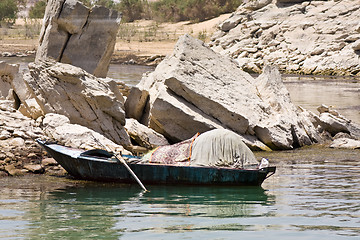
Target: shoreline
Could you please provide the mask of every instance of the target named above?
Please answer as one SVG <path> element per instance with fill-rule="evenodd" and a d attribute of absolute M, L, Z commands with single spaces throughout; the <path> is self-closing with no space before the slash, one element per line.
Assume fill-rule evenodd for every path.
<path fill-rule="evenodd" d="M 167 51 L 162 53 L 154 54 L 146 54 L 146 52 L 128 50 L 130 51 L 123 50 L 114 51 L 111 60 L 111 64 L 135 65 L 144 66 L 150 66 L 155 67 L 170 53 Z M 315 74 L 293 73 L 281 72 L 281 75 L 285 77 L 295 77 L 299 76 L 307 78 L 310 80 L 321 81 L 339 81 L 360 82 L 360 76 L 354 75 L 331 75 Z M 0 58 L 18 59 L 27 58 L 35 58 L 35 51 L 29 50 L 23 50 L 25 51 L 3 52 L 0 51 Z M 256 74 L 249 72 L 250 75 L 255 76 L 259 75 L 257 72 Z M 174 45 L 176 43 L 171 43 Z"/>

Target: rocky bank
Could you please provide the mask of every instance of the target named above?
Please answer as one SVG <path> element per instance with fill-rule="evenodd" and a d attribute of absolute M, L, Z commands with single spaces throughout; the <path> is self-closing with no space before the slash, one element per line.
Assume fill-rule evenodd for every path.
<path fill-rule="evenodd" d="M 317 1 L 295 0 L 246 0 L 232 15 L 219 26 L 219 31 L 213 35 L 210 45 L 212 49 L 235 60 L 244 71 L 260 73 L 266 64 L 276 64 L 283 73 L 360 76 L 360 25 L 359 21 L 360 11 L 360 0 Z"/>
<path fill-rule="evenodd" d="M 240 69 L 236 62 L 211 50 L 206 44 L 188 35 L 183 35 L 175 46 L 174 52 L 158 65 L 154 72 L 145 75 L 137 86 L 131 89 L 130 93 L 125 103 L 125 111 L 127 117 L 135 118 L 143 124 L 155 130 L 174 142 L 188 139 L 197 132 L 201 133 L 216 128 L 225 128 L 233 131 L 242 136 L 245 143 L 255 150 L 266 150 L 291 149 L 324 141 L 340 132 L 352 133 L 358 136 L 358 126 L 345 119 L 335 112 L 323 106 L 320 117 L 302 108 L 293 105 L 287 90 L 282 82 L 280 74 L 276 67 L 266 66 L 261 75 L 255 78 Z"/>

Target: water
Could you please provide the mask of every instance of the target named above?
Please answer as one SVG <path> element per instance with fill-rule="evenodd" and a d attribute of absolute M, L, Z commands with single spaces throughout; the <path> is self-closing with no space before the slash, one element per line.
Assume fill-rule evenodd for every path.
<path fill-rule="evenodd" d="M 119 80 L 123 82 L 129 86 L 134 86 L 139 83 L 144 73 L 149 72 L 154 70 L 154 67 L 148 66 L 131 65 L 115 64 L 111 64 L 109 68 L 108 75 L 108 77 L 118 80 Z"/>
<path fill-rule="evenodd" d="M 360 150 L 338 150 L 309 147 L 292 151 L 255 154 L 268 157 L 272 163 L 278 166 L 277 173 L 265 181 L 262 187 L 207 187 L 185 186 L 146 186 L 151 192 L 143 193 L 138 185 L 125 185 L 110 183 L 97 183 L 57 177 L 41 176 L 33 176 L 0 179 L 0 239 L 215 239 L 252 239 L 256 238 L 279 239 L 360 239 L 360 173 L 359 160 Z"/>
<path fill-rule="evenodd" d="M 360 80 L 348 77 L 339 78 L 321 77 L 297 76 L 284 76 L 283 79 L 286 86 L 290 94 L 292 100 L 294 104 L 299 105 L 306 109 L 318 114 L 316 108 L 323 104 L 330 106 L 344 116 L 349 119 L 359 124 L 360 124 Z"/>

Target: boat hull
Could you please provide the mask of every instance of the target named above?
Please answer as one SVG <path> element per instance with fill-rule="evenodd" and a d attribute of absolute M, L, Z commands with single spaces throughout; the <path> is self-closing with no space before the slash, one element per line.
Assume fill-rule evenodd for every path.
<path fill-rule="evenodd" d="M 205 185 L 222 185 L 255 186 L 260 186 L 266 178 L 275 173 L 275 167 L 271 167 L 260 169 L 235 169 L 227 168 L 205 167 L 183 166 L 164 165 L 156 164 L 134 164 L 128 163 L 129 166 L 140 180 L 145 184 L 182 184 Z M 128 183 L 137 183 L 131 175 L 124 165 L 109 158 L 104 158 L 82 155 L 80 151 L 55 144 L 48 144 L 38 141 L 41 146 L 71 175 L 77 178 L 98 181 L 106 181 Z"/>

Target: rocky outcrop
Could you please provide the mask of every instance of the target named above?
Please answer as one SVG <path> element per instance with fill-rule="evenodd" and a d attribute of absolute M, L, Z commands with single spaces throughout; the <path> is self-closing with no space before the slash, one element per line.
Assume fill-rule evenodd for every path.
<path fill-rule="evenodd" d="M 14 176 L 23 175 L 33 170 L 37 173 L 41 173 L 44 169 L 38 166 L 40 165 L 42 156 L 42 152 L 38 145 L 32 139 L 45 136 L 38 123 L 34 120 L 22 115 L 20 112 L 14 109 L 3 100 L 0 100 L 0 123 L 0 176 L 5 176 L 10 175 Z M 7 108 L 3 107 L 7 105 Z"/>
<path fill-rule="evenodd" d="M 317 121 L 313 123 L 318 129 L 319 132 L 326 132 L 336 139 L 340 138 L 345 139 L 343 138 L 348 138 L 356 140 L 360 140 L 360 125 L 351 121 L 340 114 L 335 110 L 323 104 L 317 108 L 317 109 L 320 114 L 314 118 Z M 341 136 L 338 135 L 341 134 Z"/>
<path fill-rule="evenodd" d="M 87 8 L 80 2 L 76 0 L 51 0 L 48 1 L 43 24 L 40 36 L 40 42 L 36 56 L 36 61 L 43 60 L 50 58 L 62 63 L 66 63 L 77 66 L 98 77 L 106 77 L 116 40 L 116 36 L 120 22 L 120 14 L 114 10 L 110 10 L 101 6 L 96 6 L 91 9 Z"/>
<path fill-rule="evenodd" d="M 264 66 L 270 64 L 277 64 L 281 72 L 290 73 L 334 75 L 360 75 L 360 55 L 359 48 L 360 30 L 358 18 L 360 14 L 360 2 L 351 0 L 329 1 L 278 0 L 269 1 L 263 0 L 245 1 L 230 18 L 219 25 L 219 31 L 214 34 L 210 43 L 212 49 L 235 60 L 244 71 L 260 73 Z"/>
<path fill-rule="evenodd" d="M 125 125 L 124 99 L 118 88 L 116 82 L 110 79 L 99 79 L 80 68 L 65 64 L 53 62 L 42 62 L 37 64 L 33 63 L 29 64 L 29 68 L 30 72 L 24 75 L 24 80 L 30 92 L 44 114 L 51 113 L 55 113 L 63 115 L 69 118 L 71 123 L 85 126 L 98 132 L 117 143 L 126 146 L 130 145 L 130 139 L 123 126 Z M 27 99 L 19 99 L 23 102 Z"/>
<path fill-rule="evenodd" d="M 298 109 L 291 103 L 289 95 L 282 82 L 279 72 L 273 67 L 266 67 L 264 73 L 256 79 L 241 70 L 235 62 L 211 50 L 200 41 L 185 34 L 177 43 L 173 54 L 160 63 L 153 73 L 147 74 L 130 94 L 125 105 L 128 116 L 136 118 L 140 121 L 173 141 L 188 139 L 197 132 L 201 133 L 216 128 L 224 128 L 229 129 L 241 135 L 249 146 L 254 149 L 289 149 L 300 146 L 312 144 L 321 140 L 306 111 Z"/>
<path fill-rule="evenodd" d="M 28 173 L 43 174 L 41 173 L 50 174 L 63 175 L 66 171 L 61 167 L 52 159 L 48 158 L 39 146 L 34 140 L 38 138 L 45 140 L 55 141 L 61 144 L 72 147 L 85 149 L 102 148 L 104 145 L 117 152 L 121 152 L 125 154 L 130 154 L 122 146 L 118 145 L 96 132 L 85 127 L 75 124 L 70 124 L 70 120 L 65 116 L 57 114 L 48 114 L 44 117 L 39 117 L 36 121 L 23 115 L 18 111 L 13 108 L 4 100 L 0 100 L 0 177 L 9 175 L 14 176 L 23 175 Z"/>

